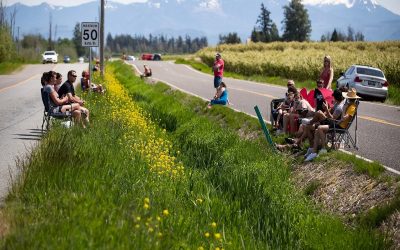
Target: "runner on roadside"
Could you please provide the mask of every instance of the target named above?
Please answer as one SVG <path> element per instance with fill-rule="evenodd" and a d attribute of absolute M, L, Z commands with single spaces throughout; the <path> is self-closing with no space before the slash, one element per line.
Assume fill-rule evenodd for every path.
<path fill-rule="evenodd" d="M 224 62 L 222 58 L 221 57 L 220 53 L 216 53 L 215 58 L 216 58 L 215 60 L 212 68 L 214 73 L 214 88 L 217 89 L 221 83 L 222 81 L 224 69 Z"/>

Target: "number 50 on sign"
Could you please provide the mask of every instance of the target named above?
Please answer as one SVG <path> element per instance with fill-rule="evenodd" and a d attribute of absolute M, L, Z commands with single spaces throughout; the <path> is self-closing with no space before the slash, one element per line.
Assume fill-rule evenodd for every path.
<path fill-rule="evenodd" d="M 82 22 L 81 24 L 82 42 L 82 46 L 85 47 L 99 47 L 99 23 L 97 22 Z"/>

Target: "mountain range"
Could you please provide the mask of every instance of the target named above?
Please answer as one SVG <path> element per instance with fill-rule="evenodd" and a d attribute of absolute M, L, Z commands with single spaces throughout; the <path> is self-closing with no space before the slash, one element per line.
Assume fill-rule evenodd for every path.
<path fill-rule="evenodd" d="M 123 34 L 137 35 L 162 34 L 171 37 L 183 36 L 188 35 L 192 37 L 206 36 L 210 44 L 218 43 L 218 35 L 236 31 L 243 40 L 247 40 L 256 23 L 257 18 L 260 13 L 261 1 L 249 0 L 149 0 L 144 3 L 121 4 L 107 0 L 105 15 L 105 34 L 111 33 L 112 35 Z M 352 0 L 351 5 L 339 4 L 328 4 L 306 5 L 312 26 L 311 40 L 319 40 L 324 33 L 331 32 L 335 28 L 347 34 L 347 27 L 351 26 L 355 31 L 360 31 L 365 35 L 365 39 L 369 41 L 400 40 L 400 16 L 377 4 L 372 0 Z M 98 1 L 88 3 L 71 7 L 55 6 L 44 3 L 34 6 L 27 6 L 19 3 L 6 7 L 6 11 L 16 10 L 15 27 L 20 27 L 20 35 L 41 33 L 46 38 L 49 33 L 49 21 L 51 16 L 54 36 L 72 38 L 74 26 L 79 22 L 99 21 L 99 5 Z M 289 0 L 267 0 L 262 2 L 271 13 L 271 17 L 282 34 L 283 6 L 288 4 Z"/>

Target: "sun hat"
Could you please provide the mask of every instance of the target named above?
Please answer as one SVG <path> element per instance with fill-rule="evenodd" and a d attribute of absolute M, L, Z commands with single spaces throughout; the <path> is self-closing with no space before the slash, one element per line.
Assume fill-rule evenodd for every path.
<path fill-rule="evenodd" d="M 344 92 L 342 93 L 343 97 L 344 97 L 348 99 L 357 99 L 361 97 L 357 96 L 357 92 L 355 88 L 352 88 L 347 91 L 349 92 Z"/>

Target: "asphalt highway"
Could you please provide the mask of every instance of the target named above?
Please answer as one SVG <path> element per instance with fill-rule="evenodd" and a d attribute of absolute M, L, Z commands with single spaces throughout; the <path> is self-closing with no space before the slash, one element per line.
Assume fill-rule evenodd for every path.
<path fill-rule="evenodd" d="M 27 65 L 20 71 L 11 75 L 0 75 L 0 173 L 0 203 L 4 200 L 11 185 L 11 181 L 17 177 L 19 170 L 16 166 L 17 161 L 25 159 L 40 141 L 42 135 L 41 131 L 41 127 L 44 107 L 41 98 L 40 92 L 41 86 L 40 79 L 44 71 L 54 70 L 63 74 L 63 83 L 66 79 L 67 72 L 72 69 L 76 70 L 79 76 L 82 71 L 88 67 L 88 64 L 73 64 L 41 65 L 37 65 Z"/>
<path fill-rule="evenodd" d="M 361 101 L 358 111 L 357 130 L 357 140 L 358 150 L 346 150 L 354 153 L 369 160 L 375 161 L 395 170 L 400 171 L 400 107 L 371 102 Z M 153 74 L 152 78 L 166 83 L 175 88 L 207 100 L 212 98 L 215 91 L 213 87 L 213 76 L 197 71 L 185 65 L 174 64 L 173 62 L 155 61 L 130 61 L 129 63 L 136 66 L 143 73 L 143 64 L 148 64 L 152 69 Z M 255 116 L 254 105 L 259 107 L 265 120 L 269 120 L 270 109 L 269 105 L 271 100 L 275 98 L 283 98 L 286 88 L 274 85 L 264 84 L 243 80 L 224 78 L 229 92 L 229 99 L 232 104 L 230 107 L 236 110 Z M 355 137 L 355 121 L 350 129 L 354 139 Z"/>

